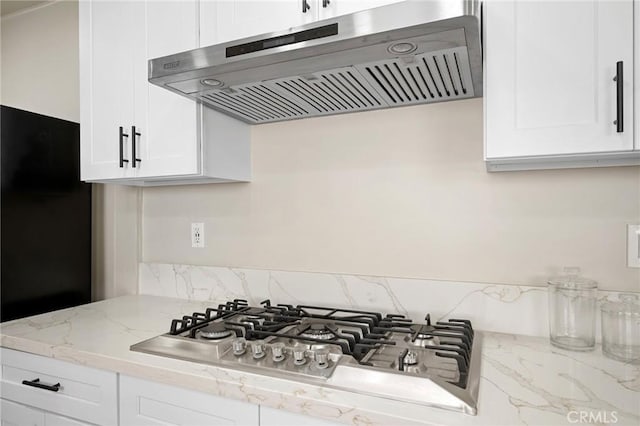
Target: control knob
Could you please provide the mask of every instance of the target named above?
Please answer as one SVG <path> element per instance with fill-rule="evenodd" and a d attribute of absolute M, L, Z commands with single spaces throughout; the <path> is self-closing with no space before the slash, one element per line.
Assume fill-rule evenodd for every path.
<path fill-rule="evenodd" d="M 329 363 L 329 350 L 325 349 L 319 349 L 315 351 L 314 358 L 316 362 L 316 366 L 320 369 L 324 369 L 328 367 Z"/>
<path fill-rule="evenodd" d="M 299 366 L 305 364 L 306 362 L 305 353 L 306 355 L 306 349 L 302 347 L 294 347 L 292 353 L 293 351 L 294 364 Z"/>
<path fill-rule="evenodd" d="M 274 362 L 280 362 L 284 360 L 285 359 L 284 348 L 285 347 L 284 343 L 280 342 L 275 343 L 271 345 L 272 354 L 272 358 Z"/>
<path fill-rule="evenodd" d="M 418 357 L 417 353 L 413 351 L 408 351 L 404 359 L 404 364 L 407 365 L 414 365 L 418 363 Z"/>
<path fill-rule="evenodd" d="M 239 356 L 243 355 L 246 351 L 246 339 L 242 337 L 240 337 L 233 340 L 232 345 L 233 353 L 235 356 Z"/>
<path fill-rule="evenodd" d="M 265 349 L 265 344 L 263 340 L 258 340 L 252 343 L 252 355 L 254 359 L 259 359 L 263 358 L 266 354 Z"/>

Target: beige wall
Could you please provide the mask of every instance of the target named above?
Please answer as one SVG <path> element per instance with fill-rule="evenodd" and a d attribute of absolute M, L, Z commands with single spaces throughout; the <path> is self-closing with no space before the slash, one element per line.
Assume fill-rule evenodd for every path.
<path fill-rule="evenodd" d="M 154 188 L 145 188 L 143 194 L 143 260 L 150 261 L 395 276 L 496 283 L 543 284 L 546 276 L 566 265 L 579 266 L 606 289 L 640 290 L 640 270 L 626 268 L 626 223 L 640 223 L 640 167 L 629 167 L 498 173 L 487 173 L 482 159 L 482 99 L 322 118 L 253 127 L 253 183 Z M 189 236 L 190 222 L 205 222 L 206 249 L 191 249 Z"/>
<path fill-rule="evenodd" d="M 67 120 L 79 122 L 79 89 L 78 6 L 76 1 L 61 1 L 46 6 L 29 9 L 1 18 L 1 102 L 5 105 Z M 139 247 L 138 235 L 140 195 L 139 189 L 109 185 L 93 185 L 93 299 L 101 299 L 137 292 L 137 270 Z"/>
<path fill-rule="evenodd" d="M 95 236 L 94 240 L 96 297 L 101 298 L 134 292 L 140 220 L 144 231 L 142 242 L 143 260 L 151 261 L 353 273 L 503 283 L 542 284 L 545 277 L 564 265 L 577 265 L 608 289 L 640 289 L 640 270 L 625 267 L 625 224 L 640 222 L 640 168 L 634 167 L 487 174 L 482 161 L 482 100 L 475 100 L 259 126 L 253 129 L 253 183 L 144 189 L 142 218 L 138 214 L 140 198 L 137 188 L 94 185 Z M 2 103 L 69 120 L 78 121 L 77 50 L 77 4 L 61 2 L 2 20 Z M 189 224 L 194 221 L 206 222 L 206 249 L 190 249 Z"/>
<path fill-rule="evenodd" d="M 62 1 L 49 5 L 2 17 L 2 74 L 1 78 L 2 94 L 2 104 L 29 111 L 77 122 L 79 121 L 79 88 L 78 43 L 78 21 L 77 2 L 69 1 Z"/>

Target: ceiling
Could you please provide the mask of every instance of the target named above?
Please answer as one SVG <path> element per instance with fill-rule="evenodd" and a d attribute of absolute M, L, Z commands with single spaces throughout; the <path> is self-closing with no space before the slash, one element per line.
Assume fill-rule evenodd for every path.
<path fill-rule="evenodd" d="M 25 9 L 31 8 L 51 1 L 53 0 L 40 1 L 18 0 L 0 0 L 0 15 L 3 16 Z"/>

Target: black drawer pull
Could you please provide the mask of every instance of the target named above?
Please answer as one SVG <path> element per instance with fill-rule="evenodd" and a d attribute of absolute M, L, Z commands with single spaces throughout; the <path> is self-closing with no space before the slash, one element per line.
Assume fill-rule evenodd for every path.
<path fill-rule="evenodd" d="M 55 392 L 58 392 L 60 388 L 60 383 L 57 383 L 53 385 L 46 385 L 48 384 L 41 383 L 39 378 L 37 378 L 30 381 L 24 380 L 22 382 L 23 385 L 25 385 L 43 389 Z"/>
<path fill-rule="evenodd" d="M 124 163 L 128 163 L 129 161 L 130 160 L 124 158 L 124 137 L 128 138 L 130 136 L 127 134 L 125 134 L 122 126 L 120 126 L 119 129 L 119 167 L 122 168 L 124 167 Z"/>
<path fill-rule="evenodd" d="M 613 80 L 616 82 L 616 119 L 613 124 L 616 125 L 616 131 L 621 134 L 624 130 L 623 123 L 623 62 L 619 60 L 616 64 L 616 75 Z"/>
<path fill-rule="evenodd" d="M 302 0 L 302 13 L 307 13 L 307 11 L 311 9 L 311 8 L 307 0 Z"/>
<path fill-rule="evenodd" d="M 132 126 L 131 132 L 132 136 L 132 167 L 135 168 L 137 163 L 143 161 L 139 158 L 137 158 L 137 153 L 136 142 L 137 136 L 141 136 L 141 133 L 136 130 L 136 126 Z"/>

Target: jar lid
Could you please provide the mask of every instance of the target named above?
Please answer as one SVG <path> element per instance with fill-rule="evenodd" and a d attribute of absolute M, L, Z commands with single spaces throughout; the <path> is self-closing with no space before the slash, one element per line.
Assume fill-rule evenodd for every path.
<path fill-rule="evenodd" d="M 610 301 L 608 300 L 601 306 L 602 312 L 620 315 L 632 315 L 636 316 L 640 315 L 640 299 L 638 294 L 630 293 L 621 293 L 618 297 L 618 301 Z"/>
<path fill-rule="evenodd" d="M 565 267 L 562 275 L 550 278 L 548 282 L 549 285 L 564 289 L 573 289 L 578 290 L 597 289 L 597 282 L 593 280 L 580 276 L 580 268 L 574 267 Z"/>

